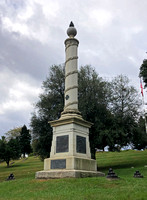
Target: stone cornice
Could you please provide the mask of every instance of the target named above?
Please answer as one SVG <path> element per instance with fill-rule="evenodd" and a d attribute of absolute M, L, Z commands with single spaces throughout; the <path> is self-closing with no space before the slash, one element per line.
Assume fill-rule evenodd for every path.
<path fill-rule="evenodd" d="M 59 120 L 49 121 L 49 122 L 52 127 L 56 127 L 59 126 L 73 123 L 83 126 L 87 128 L 89 128 L 94 124 L 92 123 L 87 121 L 82 118 L 82 116 L 74 114 L 73 115 L 71 114 L 64 114 L 66 115 L 62 115 L 61 118 L 57 119 Z"/>

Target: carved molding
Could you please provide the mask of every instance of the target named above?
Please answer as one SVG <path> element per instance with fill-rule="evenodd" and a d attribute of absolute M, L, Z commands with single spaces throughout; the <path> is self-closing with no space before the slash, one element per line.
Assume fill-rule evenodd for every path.
<path fill-rule="evenodd" d="M 69 106 L 74 104 L 78 104 L 78 101 L 76 101 L 66 104 L 67 105 L 63 108 L 65 109 Z"/>
<path fill-rule="evenodd" d="M 70 90 L 73 89 L 78 88 L 78 85 L 76 85 L 71 87 L 70 87 L 65 90 L 64 93 L 65 93 Z"/>
<path fill-rule="evenodd" d="M 73 56 L 75 57 L 71 57 L 65 61 L 65 66 L 66 64 L 66 63 L 72 60 L 77 59 L 78 59 L 78 56 Z"/>
<path fill-rule="evenodd" d="M 70 75 L 77 73 L 78 73 L 78 70 L 73 70 L 75 71 L 70 72 L 65 75 L 65 78 Z"/>

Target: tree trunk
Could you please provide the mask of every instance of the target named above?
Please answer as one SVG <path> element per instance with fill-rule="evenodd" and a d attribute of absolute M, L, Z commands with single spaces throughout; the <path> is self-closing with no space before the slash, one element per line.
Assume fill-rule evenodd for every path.
<path fill-rule="evenodd" d="M 6 161 L 7 165 L 8 168 L 9 166 L 9 161 Z"/>
<path fill-rule="evenodd" d="M 96 152 L 95 148 L 91 148 L 91 158 L 96 160 L 96 154 L 95 156 Z"/>

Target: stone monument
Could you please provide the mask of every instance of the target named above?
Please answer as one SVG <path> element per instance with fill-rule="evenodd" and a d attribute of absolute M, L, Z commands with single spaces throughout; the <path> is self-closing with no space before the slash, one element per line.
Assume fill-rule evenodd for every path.
<path fill-rule="evenodd" d="M 79 41 L 75 38 L 74 38 L 77 33 L 73 23 L 71 22 L 69 27 L 67 30 L 67 35 L 69 36 L 65 41 L 65 52 L 66 56 L 65 67 L 65 89 L 64 93 L 65 97 L 64 110 L 61 114 L 61 117 L 57 120 L 49 122 L 53 128 L 53 138 L 50 157 L 44 160 L 44 170 L 42 171 L 36 172 L 36 178 L 41 179 L 55 178 L 76 177 L 104 176 L 104 174 L 97 171 L 97 164 L 96 160 L 91 159 L 90 147 L 89 144 L 89 129 L 93 123 L 86 121 L 82 118 L 81 114 L 78 109 L 78 74 L 77 63 L 78 59 L 77 52 Z"/>

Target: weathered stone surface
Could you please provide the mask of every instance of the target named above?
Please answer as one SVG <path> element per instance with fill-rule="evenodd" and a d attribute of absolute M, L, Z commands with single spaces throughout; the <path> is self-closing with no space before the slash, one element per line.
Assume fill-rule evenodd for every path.
<path fill-rule="evenodd" d="M 105 174 L 101 172 L 86 171 L 82 170 L 53 170 L 55 171 L 51 170 L 53 171 L 42 171 L 36 172 L 35 178 L 38 179 L 47 179 L 62 178 L 78 178 L 93 177 L 105 176 Z"/>
<path fill-rule="evenodd" d="M 60 157 L 60 159 L 58 159 L 48 158 L 44 160 L 44 169 L 45 171 L 49 170 L 54 169 L 56 168 L 52 168 L 51 163 L 51 162 L 55 161 L 53 162 L 58 162 L 58 160 L 65 160 L 66 158 L 66 169 L 69 170 L 79 170 L 92 171 L 96 172 L 97 170 L 97 164 L 96 160 L 83 158 L 80 158 L 72 156 L 70 157 Z"/>
<path fill-rule="evenodd" d="M 91 157 L 89 142 L 89 128 L 84 126 L 82 125 L 84 124 L 77 124 L 74 120 L 74 118 L 72 122 L 71 119 L 70 121 L 71 117 L 68 122 L 69 123 L 63 124 L 58 124 L 58 126 L 53 127 L 53 138 L 52 145 L 51 149 L 50 158 L 55 158 L 59 159 L 61 157 L 73 156 L 86 158 L 90 159 Z M 83 145 L 86 150 L 85 149 L 80 151 L 82 153 L 77 152 L 77 136 L 81 136 L 83 138 L 87 138 L 85 139 L 86 144 Z M 68 135 L 68 151 L 65 151 L 65 146 L 67 146 L 62 144 L 66 143 L 65 144 L 67 143 L 61 141 L 60 138 L 63 139 L 61 138 L 65 136 Z M 64 153 L 63 151 L 62 147 L 63 148 L 64 148 Z M 59 139 L 57 143 L 57 141 L 58 137 Z M 59 147 L 55 147 L 58 146 L 59 144 Z M 80 119 L 77 120 L 80 121 Z M 61 150 L 60 148 L 61 145 Z M 82 119 L 81 121 L 83 121 Z M 59 142 L 60 141 L 62 142 Z"/>

